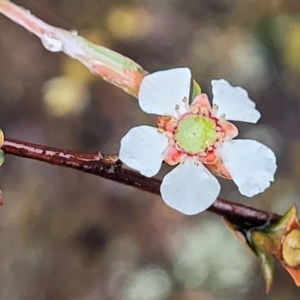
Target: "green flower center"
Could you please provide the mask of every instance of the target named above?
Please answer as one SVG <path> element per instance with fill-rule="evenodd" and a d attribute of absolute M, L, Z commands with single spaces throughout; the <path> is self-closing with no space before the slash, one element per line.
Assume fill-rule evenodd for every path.
<path fill-rule="evenodd" d="M 177 128 L 175 134 L 175 138 L 181 148 L 187 152 L 187 153 L 194 154 L 198 153 L 200 150 L 203 151 L 208 147 L 208 144 L 214 144 L 217 138 L 217 133 L 215 129 L 216 125 L 214 120 L 208 117 L 191 114 L 187 114 L 189 115 L 184 116 L 182 120 L 180 120 Z"/>

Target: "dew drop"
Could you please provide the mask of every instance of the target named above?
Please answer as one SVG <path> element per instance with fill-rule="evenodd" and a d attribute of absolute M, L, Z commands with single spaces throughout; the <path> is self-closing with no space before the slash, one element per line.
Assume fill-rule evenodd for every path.
<path fill-rule="evenodd" d="M 52 52 L 58 52 L 62 51 L 63 47 L 63 43 L 62 42 L 59 38 L 55 37 L 53 33 L 46 33 L 42 36 L 41 41 L 44 47 L 48 50 Z"/>

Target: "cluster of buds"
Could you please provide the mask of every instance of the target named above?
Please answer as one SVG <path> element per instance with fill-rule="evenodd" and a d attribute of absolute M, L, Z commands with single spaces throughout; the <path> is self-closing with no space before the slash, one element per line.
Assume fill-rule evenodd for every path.
<path fill-rule="evenodd" d="M 267 293 L 270 289 L 272 284 L 274 272 L 274 257 L 278 259 L 293 279 L 296 285 L 300 287 L 300 224 L 297 215 L 297 208 L 294 204 L 279 220 L 274 223 L 255 228 L 252 228 L 248 230 L 242 230 L 228 221 L 225 222 L 233 232 L 259 259 L 266 284 Z"/>

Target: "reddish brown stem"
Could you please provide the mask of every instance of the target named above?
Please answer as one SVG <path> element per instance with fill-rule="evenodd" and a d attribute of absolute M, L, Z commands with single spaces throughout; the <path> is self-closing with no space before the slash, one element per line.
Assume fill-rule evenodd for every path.
<path fill-rule="evenodd" d="M 9 139 L 5 139 L 2 149 L 7 155 L 9 154 L 41 161 L 54 165 L 66 167 L 87 173 L 92 174 L 140 189 L 155 194 L 160 195 L 160 189 L 161 181 L 155 178 L 148 178 L 143 176 L 136 172 L 126 169 L 118 159 L 118 155 L 103 155 L 99 152 L 94 154 L 79 153 L 74 151 L 44 146 L 26 142 Z M 214 203 L 208 210 L 224 217 L 233 223 L 241 226 L 245 228 L 262 225 L 267 222 L 277 221 L 280 216 L 275 214 L 253 208 L 240 204 L 221 199 L 217 199 Z"/>

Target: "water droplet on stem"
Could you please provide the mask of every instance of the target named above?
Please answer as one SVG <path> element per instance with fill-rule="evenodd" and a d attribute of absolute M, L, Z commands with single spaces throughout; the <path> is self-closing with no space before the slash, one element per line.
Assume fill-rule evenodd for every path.
<path fill-rule="evenodd" d="M 52 33 L 45 33 L 41 39 L 41 41 L 44 47 L 48 50 L 52 52 L 59 52 L 63 50 L 63 42 Z"/>

